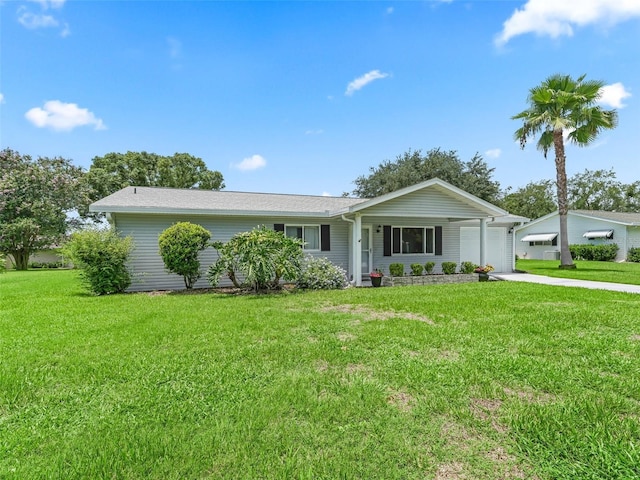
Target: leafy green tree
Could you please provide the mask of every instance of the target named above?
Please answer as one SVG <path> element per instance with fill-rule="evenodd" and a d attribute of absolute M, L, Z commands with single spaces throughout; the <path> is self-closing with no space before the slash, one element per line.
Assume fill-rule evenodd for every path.
<path fill-rule="evenodd" d="M 208 190 L 219 190 L 225 188 L 222 174 L 218 171 L 209 170 L 202 159 L 186 153 L 177 153 L 171 156 L 163 156 L 142 151 L 144 152 L 109 153 L 101 157 L 94 157 L 91 166 L 86 175 L 86 181 L 91 190 L 91 202 L 98 200 L 127 186 L 153 186 L 175 188 L 194 188 Z M 81 215 L 88 216 L 88 202 L 82 210 Z"/>
<path fill-rule="evenodd" d="M 429 151 L 423 155 L 420 150 L 406 152 L 396 157 L 395 161 L 386 160 L 376 167 L 371 167 L 369 175 L 362 175 L 353 182 L 356 186 L 352 194 L 359 197 L 371 198 L 388 193 L 437 177 L 487 201 L 492 202 L 497 201 L 500 191 L 499 183 L 492 180 L 493 169 L 477 154 L 468 162 L 461 161 L 455 151 L 443 151 L 438 148 Z"/>
<path fill-rule="evenodd" d="M 571 209 L 597 210 L 614 211 L 624 211 L 626 207 L 624 191 L 625 187 L 621 182 L 617 181 L 615 173 L 611 170 L 600 170 L 592 171 L 585 169 L 583 173 L 578 173 L 569 178 L 567 187 L 568 191 L 568 201 Z"/>
<path fill-rule="evenodd" d="M 66 214 L 87 201 L 87 192 L 82 182 L 83 173 L 81 169 L 71 164 L 69 160 L 58 157 L 54 158 L 40 157 L 36 160 L 9 149 L 0 151 L 0 253 L 12 256 L 16 269 L 27 270 L 29 256 L 37 251 L 49 248 L 53 245 L 61 242 L 68 228 L 74 222 Z"/>
<path fill-rule="evenodd" d="M 89 290 L 98 295 L 120 293 L 126 290 L 131 284 L 131 275 L 128 269 L 127 263 L 134 246 L 132 237 L 122 237 L 113 229 L 87 229 L 73 234 L 68 242 L 63 246 L 63 254 L 72 261 L 74 265 L 82 271 L 82 279 Z"/>
<path fill-rule="evenodd" d="M 555 193 L 554 182 L 550 180 L 542 180 L 536 183 L 532 182 L 512 192 L 508 189 L 500 203 L 503 208 L 513 214 L 523 216 L 531 219 L 535 219 L 548 214 L 556 210 Z"/>
<path fill-rule="evenodd" d="M 524 122 L 514 135 L 524 149 L 528 140 L 539 135 L 537 146 L 543 153 L 546 159 L 548 151 L 553 148 L 555 155 L 557 197 L 560 222 L 560 240 L 561 261 L 560 268 L 575 268 L 569 248 L 567 222 L 568 202 L 565 145 L 563 135 L 567 135 L 569 141 L 579 146 L 585 146 L 594 141 L 602 130 L 615 128 L 618 116 L 616 110 L 606 110 L 597 105 L 604 82 L 598 81 L 585 81 L 585 74 L 576 80 L 568 75 L 551 75 L 538 86 L 531 88 L 527 99 L 530 107 L 511 118 Z"/>
<path fill-rule="evenodd" d="M 295 281 L 300 274 L 303 257 L 302 241 L 298 239 L 287 237 L 282 233 L 270 229 L 265 226 L 260 226 L 251 231 L 237 234 L 226 243 L 215 243 L 214 247 L 218 250 L 219 258 L 208 270 L 208 281 L 214 286 L 218 285 L 221 275 L 226 274 L 236 288 L 247 287 L 256 291 L 280 288 L 280 280 Z"/>
<path fill-rule="evenodd" d="M 209 246 L 209 241 L 211 237 L 210 232 L 203 227 L 189 222 L 179 222 L 168 228 L 161 233 L 159 239 L 160 254 L 163 259 L 166 269 L 170 272 L 183 276 L 186 289 L 191 289 L 193 286 L 202 275 L 198 254 Z"/>

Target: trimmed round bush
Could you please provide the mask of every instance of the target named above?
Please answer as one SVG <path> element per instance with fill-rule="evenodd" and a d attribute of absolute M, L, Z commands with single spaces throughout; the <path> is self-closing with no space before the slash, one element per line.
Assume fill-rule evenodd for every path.
<path fill-rule="evenodd" d="M 208 247 L 211 236 L 210 232 L 203 227 L 199 225 L 188 222 L 178 222 L 165 230 L 160 234 L 159 241 L 160 254 L 163 259 L 166 269 L 170 272 L 183 276 L 186 289 L 191 289 L 193 286 L 202 275 L 200 268 L 200 262 L 198 256 L 200 252 Z"/>
<path fill-rule="evenodd" d="M 424 268 L 422 264 L 418 263 L 412 263 L 410 266 L 412 273 L 412 275 L 417 276 L 421 276 Z"/>
<path fill-rule="evenodd" d="M 465 274 L 470 274 L 474 272 L 474 270 L 478 267 L 473 262 L 467 261 L 463 261 L 460 266 L 460 273 Z"/>
<path fill-rule="evenodd" d="M 399 277 L 404 276 L 404 264 L 402 263 L 393 263 L 389 265 L 389 269 L 391 276 Z"/>
<path fill-rule="evenodd" d="M 442 272 L 445 274 L 455 274 L 456 269 L 457 265 L 456 262 L 442 262 Z"/>
<path fill-rule="evenodd" d="M 627 261 L 629 262 L 633 262 L 640 263 L 640 250 L 639 246 L 634 248 L 630 248 L 628 252 Z"/>
<path fill-rule="evenodd" d="M 348 283 L 346 275 L 346 271 L 342 268 L 333 264 L 326 257 L 320 258 L 306 256 L 302 263 L 300 274 L 296 282 L 296 287 L 300 289 L 321 290 L 338 289 L 342 289 L 346 287 Z"/>
<path fill-rule="evenodd" d="M 426 274 L 432 274 L 435 266 L 435 262 L 431 261 L 427 261 L 424 266 Z"/>

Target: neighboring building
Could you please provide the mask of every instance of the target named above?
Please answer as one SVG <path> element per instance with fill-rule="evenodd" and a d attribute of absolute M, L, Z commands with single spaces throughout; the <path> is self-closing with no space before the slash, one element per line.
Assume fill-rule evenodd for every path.
<path fill-rule="evenodd" d="M 127 187 L 92 204 L 89 211 L 106 213 L 108 221 L 124 235 L 130 235 L 136 244 L 130 261 L 135 280 L 130 290 L 177 289 L 184 288 L 180 276 L 167 273 L 158 251 L 158 238 L 162 231 L 178 221 L 187 221 L 201 225 L 211 232 L 212 240 L 226 242 L 236 233 L 248 231 L 259 225 L 266 225 L 305 241 L 305 251 L 314 256 L 325 257 L 346 270 L 354 285 L 360 285 L 373 269 L 380 268 L 387 272 L 390 263 L 401 262 L 409 269 L 410 263 L 436 261 L 436 272 L 440 272 L 442 261 L 488 263 L 491 258 L 496 271 L 512 271 L 514 267 L 513 225 L 527 219 L 510 216 L 502 209 L 437 178 L 372 199 L 176 189 L 145 187 Z M 205 269 L 216 260 L 216 251 L 211 248 L 201 254 L 201 263 Z M 201 279 L 195 287 L 207 287 L 206 279 Z"/>
<path fill-rule="evenodd" d="M 615 243 L 620 247 L 615 261 L 624 261 L 630 248 L 640 248 L 640 213 L 632 213 L 582 210 L 570 210 L 567 219 L 569 244 L 602 244 Z M 515 251 L 519 258 L 530 259 L 560 259 L 560 240 L 559 236 L 560 226 L 558 211 L 549 214 L 524 225 L 515 228 Z"/>
<path fill-rule="evenodd" d="M 39 251 L 29 256 L 29 265 L 34 263 L 45 264 L 60 263 L 66 264 L 66 263 L 60 252 L 60 250 L 57 246 L 56 248 L 47 249 Z M 7 269 L 11 269 L 15 268 L 15 263 L 13 258 L 11 255 L 7 255 L 5 259 L 5 266 Z"/>

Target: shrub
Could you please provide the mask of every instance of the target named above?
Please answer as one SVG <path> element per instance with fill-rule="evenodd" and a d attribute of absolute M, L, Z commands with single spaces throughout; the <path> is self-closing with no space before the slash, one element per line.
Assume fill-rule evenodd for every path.
<path fill-rule="evenodd" d="M 319 258 L 308 256 L 302 261 L 301 269 L 296 284 L 297 288 L 304 289 L 318 290 L 341 289 L 345 288 L 348 284 L 346 276 L 346 271 L 342 268 L 333 264 L 326 258 Z"/>
<path fill-rule="evenodd" d="M 634 248 L 630 248 L 628 252 L 627 261 L 630 262 L 640 262 L 640 247 L 636 247 Z"/>
<path fill-rule="evenodd" d="M 294 281 L 299 277 L 303 255 L 301 240 L 287 237 L 281 232 L 277 232 L 262 225 L 249 232 L 244 232 L 234 235 L 228 243 L 217 242 L 212 245 L 218 250 L 219 258 L 209 269 L 207 276 L 209 283 L 214 286 L 218 285 L 221 275 L 226 274 L 235 287 L 249 287 L 255 291 L 280 288 L 280 279 Z"/>
<path fill-rule="evenodd" d="M 200 262 L 198 256 L 200 252 L 209 246 L 210 232 L 203 227 L 199 225 L 188 222 L 178 222 L 162 232 L 159 237 L 159 243 L 160 253 L 166 268 L 170 272 L 183 276 L 186 289 L 191 289 L 193 286 L 202 275 L 200 268 Z"/>
<path fill-rule="evenodd" d="M 456 262 L 442 262 L 442 272 L 445 274 L 454 274 L 456 270 L 457 264 Z"/>
<path fill-rule="evenodd" d="M 423 271 L 424 268 L 422 264 L 418 263 L 413 263 L 409 266 L 411 267 L 412 275 L 417 276 L 418 276 L 422 275 Z"/>
<path fill-rule="evenodd" d="M 2 254 L 0 254 L 0 274 L 6 272 L 6 259 L 4 255 Z"/>
<path fill-rule="evenodd" d="M 600 245 L 578 244 L 570 245 L 570 251 L 572 258 L 578 260 L 601 261 L 614 261 L 619 248 L 617 244 L 604 244 Z"/>
<path fill-rule="evenodd" d="M 465 261 L 463 261 L 460 266 L 460 273 L 466 274 L 470 274 L 474 272 L 474 270 L 478 267 L 473 262 Z"/>
<path fill-rule="evenodd" d="M 429 261 L 425 263 L 425 268 L 426 274 L 432 274 L 435 266 L 435 262 L 431 261 Z"/>
<path fill-rule="evenodd" d="M 391 276 L 394 276 L 399 277 L 404 276 L 404 264 L 400 263 L 393 263 L 389 265 L 389 271 Z"/>
<path fill-rule="evenodd" d="M 63 249 L 64 255 L 70 259 L 77 268 L 81 269 L 83 281 L 89 290 L 97 295 L 117 293 L 123 292 L 131 283 L 131 276 L 126 264 L 134 245 L 131 237 L 122 237 L 113 229 L 98 230 L 93 229 L 74 233 Z"/>

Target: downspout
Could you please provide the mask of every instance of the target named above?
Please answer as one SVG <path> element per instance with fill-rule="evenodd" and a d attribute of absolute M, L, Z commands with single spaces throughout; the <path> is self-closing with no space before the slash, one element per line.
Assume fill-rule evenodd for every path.
<path fill-rule="evenodd" d="M 348 222 L 352 224 L 352 249 L 350 261 L 351 267 L 352 279 L 351 284 L 355 286 L 356 282 L 355 263 L 355 249 L 357 245 L 355 240 L 356 236 L 355 231 L 355 227 L 356 221 L 351 219 L 346 218 L 344 214 L 341 215 L 342 220 Z"/>

